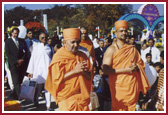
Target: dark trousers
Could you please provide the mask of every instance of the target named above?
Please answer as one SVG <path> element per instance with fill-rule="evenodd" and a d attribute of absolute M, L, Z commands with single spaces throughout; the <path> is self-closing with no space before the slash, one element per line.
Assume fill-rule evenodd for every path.
<path fill-rule="evenodd" d="M 10 68 L 11 74 L 14 87 L 12 94 L 13 97 L 17 99 L 18 99 L 18 98 L 20 94 L 20 86 L 23 80 L 23 79 L 25 72 L 25 68 L 22 66 L 18 67 L 14 65 L 11 67 Z"/>
<path fill-rule="evenodd" d="M 108 81 L 108 77 L 106 76 L 104 76 L 101 78 L 100 85 L 97 91 L 96 90 L 99 100 L 100 108 L 99 106 L 98 111 L 110 111 L 111 109 L 111 95 Z"/>

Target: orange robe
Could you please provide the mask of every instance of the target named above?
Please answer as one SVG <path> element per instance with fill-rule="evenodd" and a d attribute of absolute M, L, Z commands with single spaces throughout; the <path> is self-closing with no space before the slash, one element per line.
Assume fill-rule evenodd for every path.
<path fill-rule="evenodd" d="M 81 63 L 84 60 L 86 60 L 89 68 L 89 71 L 91 71 L 91 65 L 89 60 L 87 56 L 82 52 L 78 51 L 76 55 L 73 54 L 66 50 L 64 46 L 57 51 L 57 52 L 53 57 L 53 58 L 49 67 L 49 71 L 46 82 L 45 87 L 45 89 L 49 91 L 55 100 L 56 103 L 58 104 L 60 112 L 61 111 L 89 111 L 88 104 L 89 106 L 90 100 L 91 80 L 86 80 L 86 78 L 81 73 L 71 76 L 65 80 L 63 80 L 65 73 L 66 73 L 72 70 L 76 67 L 77 61 L 78 59 Z"/>
<path fill-rule="evenodd" d="M 149 83 L 144 71 L 145 65 L 140 56 L 140 55 L 136 49 L 133 45 L 129 45 L 125 44 L 119 51 L 115 52 L 112 59 L 112 68 L 116 69 L 120 69 L 128 67 L 132 65 L 131 61 L 138 65 L 139 71 L 139 72 L 127 73 L 111 75 L 109 77 L 110 90 L 111 92 L 112 103 L 111 108 L 112 106 L 112 111 L 135 111 L 136 104 L 138 100 L 139 94 L 140 89 L 144 95 L 150 87 Z"/>
<path fill-rule="evenodd" d="M 93 42 L 88 38 L 87 40 L 81 40 L 80 44 L 79 45 L 87 49 L 88 50 L 90 55 L 93 62 L 93 64 L 91 74 L 91 80 L 93 80 L 93 73 L 94 69 L 93 66 L 94 68 L 95 56 L 95 51 L 93 46 Z M 94 91 L 93 86 L 91 86 L 91 91 Z"/>
<path fill-rule="evenodd" d="M 92 57 L 93 63 L 95 59 L 95 53 L 93 45 L 93 43 L 89 38 L 86 40 L 81 40 L 80 44 L 79 45 L 84 47 L 88 50 L 91 57 Z"/>

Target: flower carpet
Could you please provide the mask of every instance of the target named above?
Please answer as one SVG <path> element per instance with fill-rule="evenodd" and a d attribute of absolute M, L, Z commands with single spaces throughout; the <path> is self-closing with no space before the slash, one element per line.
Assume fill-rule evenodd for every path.
<path fill-rule="evenodd" d="M 18 101 L 14 100 L 5 99 L 4 102 L 4 111 L 20 111 L 22 106 L 21 105 Z"/>

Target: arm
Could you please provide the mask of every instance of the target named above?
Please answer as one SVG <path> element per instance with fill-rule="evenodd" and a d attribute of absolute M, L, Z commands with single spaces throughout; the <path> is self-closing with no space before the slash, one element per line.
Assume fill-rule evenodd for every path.
<path fill-rule="evenodd" d="M 22 55 L 21 59 L 18 60 L 18 64 L 20 67 L 23 63 L 23 62 L 28 60 L 27 57 L 27 46 L 25 41 L 24 40 L 20 40 L 20 44 L 22 45 Z"/>
<path fill-rule="evenodd" d="M 106 51 L 104 55 L 103 62 L 103 66 L 102 66 L 104 74 L 113 75 L 119 73 L 130 73 L 134 71 L 136 66 L 137 65 L 133 65 L 129 67 L 118 69 L 113 69 L 112 66 L 112 59 L 113 55 L 115 52 L 116 51 L 114 46 L 110 46 Z"/>
<path fill-rule="evenodd" d="M 83 74 L 87 80 L 90 80 L 91 78 L 91 73 L 87 71 L 84 71 Z"/>
<path fill-rule="evenodd" d="M 81 73 L 87 78 L 85 79 L 88 79 L 89 81 L 91 74 L 90 76 L 90 72 L 88 72 L 87 66 L 85 61 L 81 63 L 78 61 L 76 67 L 72 70 L 71 71 L 66 73 L 64 76 L 63 80 L 65 80 L 70 77 L 76 74 Z"/>
<path fill-rule="evenodd" d="M 78 73 L 74 70 L 71 71 L 65 74 L 63 79 L 65 80 L 71 76 L 76 74 Z"/>
<path fill-rule="evenodd" d="M 8 58 L 9 63 L 13 65 L 13 64 L 17 64 L 18 63 L 18 59 L 11 54 L 10 48 L 11 44 L 10 46 L 9 41 L 10 40 L 6 41 L 5 46 L 5 51 L 6 55 Z"/>
<path fill-rule="evenodd" d="M 123 69 L 114 69 L 109 66 L 110 65 L 103 64 L 103 68 L 104 74 L 113 75 L 119 73 L 131 73 L 131 68 L 128 67 Z"/>

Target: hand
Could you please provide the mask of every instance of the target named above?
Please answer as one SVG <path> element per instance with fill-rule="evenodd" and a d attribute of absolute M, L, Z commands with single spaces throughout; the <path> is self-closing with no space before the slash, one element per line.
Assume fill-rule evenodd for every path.
<path fill-rule="evenodd" d="M 33 78 L 33 74 L 28 74 L 29 79 L 30 78 Z"/>
<path fill-rule="evenodd" d="M 132 63 L 132 64 L 129 68 L 131 69 L 131 73 L 135 71 L 138 71 L 138 67 L 135 63 L 131 61 Z"/>
<path fill-rule="evenodd" d="M 142 104 L 142 110 L 147 110 L 148 102 L 144 104 Z"/>
<path fill-rule="evenodd" d="M 87 69 L 87 65 L 86 61 L 82 61 L 82 63 L 80 63 L 77 59 L 77 64 L 74 70 L 76 74 L 77 73 L 83 72 L 89 70 Z"/>
<path fill-rule="evenodd" d="M 88 71 L 87 61 L 85 60 L 83 61 L 82 62 L 82 66 L 83 72 L 88 72 L 89 70 Z"/>
<path fill-rule="evenodd" d="M 22 64 L 24 60 L 23 59 L 19 59 L 18 61 L 18 65 L 21 66 L 21 64 Z"/>

